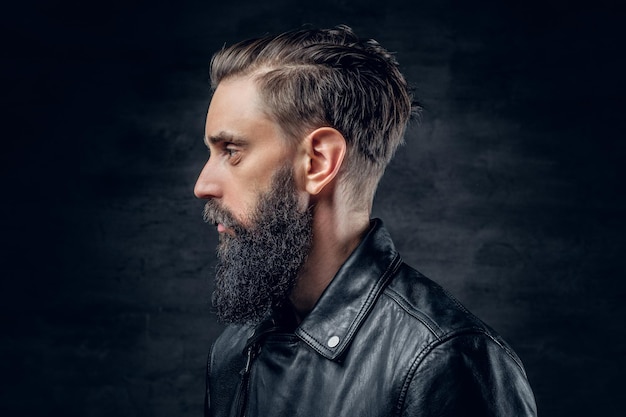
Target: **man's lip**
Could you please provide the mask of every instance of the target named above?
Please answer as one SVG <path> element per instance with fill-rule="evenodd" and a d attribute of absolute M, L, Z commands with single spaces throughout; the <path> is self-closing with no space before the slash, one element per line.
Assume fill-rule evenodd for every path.
<path fill-rule="evenodd" d="M 235 236 L 235 233 L 233 229 L 228 227 L 221 223 L 218 223 L 217 226 L 217 230 L 219 234 L 225 234 L 223 233 L 233 236 Z"/>

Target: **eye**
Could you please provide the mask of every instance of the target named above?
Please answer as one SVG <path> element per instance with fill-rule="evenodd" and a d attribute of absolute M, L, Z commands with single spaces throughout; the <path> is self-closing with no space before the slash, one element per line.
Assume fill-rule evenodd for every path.
<path fill-rule="evenodd" d="M 224 153 L 231 163 L 235 164 L 238 163 L 241 156 L 240 152 L 240 148 L 236 145 L 231 143 L 229 143 L 224 146 Z"/>

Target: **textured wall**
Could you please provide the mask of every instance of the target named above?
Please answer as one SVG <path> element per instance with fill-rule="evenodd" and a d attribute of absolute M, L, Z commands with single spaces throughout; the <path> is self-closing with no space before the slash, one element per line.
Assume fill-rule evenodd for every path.
<path fill-rule="evenodd" d="M 2 220 L 0 414 L 8 416 L 189 416 L 201 414 L 205 354 L 220 329 L 209 309 L 215 233 L 201 221 L 202 203 L 193 199 L 192 186 L 207 155 L 202 142 L 203 119 L 209 100 L 207 68 L 211 54 L 223 44 L 308 23 L 326 27 L 343 23 L 393 49 L 424 105 L 421 124 L 410 127 L 406 143 L 388 169 L 376 199 L 375 215 L 384 219 L 406 261 L 443 285 L 508 339 L 524 361 L 543 416 L 622 415 L 617 407 L 626 346 L 622 320 L 624 316 L 624 146 L 621 119 L 624 106 L 624 62 L 617 9 L 598 1 L 583 8 L 568 2 L 360 1 L 316 2 L 310 6 L 284 0 L 210 3 L 199 1 L 22 2 L 5 10 L 2 20 L 3 82 Z"/>

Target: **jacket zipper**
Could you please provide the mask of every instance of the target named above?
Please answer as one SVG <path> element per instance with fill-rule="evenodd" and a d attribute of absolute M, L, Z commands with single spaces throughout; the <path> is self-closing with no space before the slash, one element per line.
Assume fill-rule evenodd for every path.
<path fill-rule="evenodd" d="M 241 417 L 245 417 L 249 393 L 250 375 L 253 359 L 254 361 L 260 350 L 260 345 L 256 344 L 251 344 L 247 350 L 247 357 L 245 366 L 240 373 L 241 375 L 241 381 L 237 397 L 238 409 L 237 416 Z"/>
<path fill-rule="evenodd" d="M 241 376 L 241 381 L 236 398 L 237 403 L 237 417 L 245 417 L 248 406 L 250 387 L 250 375 L 254 359 L 257 358 L 261 350 L 262 340 L 269 334 L 277 331 L 279 328 L 273 319 L 263 322 L 258 325 L 248 340 L 243 353 L 246 355 L 246 363 L 244 367 L 240 372 Z"/>

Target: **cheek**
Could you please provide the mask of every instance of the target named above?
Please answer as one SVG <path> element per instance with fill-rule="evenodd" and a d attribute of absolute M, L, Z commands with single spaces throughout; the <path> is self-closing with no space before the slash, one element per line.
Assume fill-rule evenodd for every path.
<path fill-rule="evenodd" d="M 247 227 L 251 226 L 253 214 L 256 210 L 259 199 L 259 194 L 249 189 L 247 190 L 240 190 L 239 194 L 234 197 L 234 202 L 231 211 L 232 213 L 242 226 Z"/>

